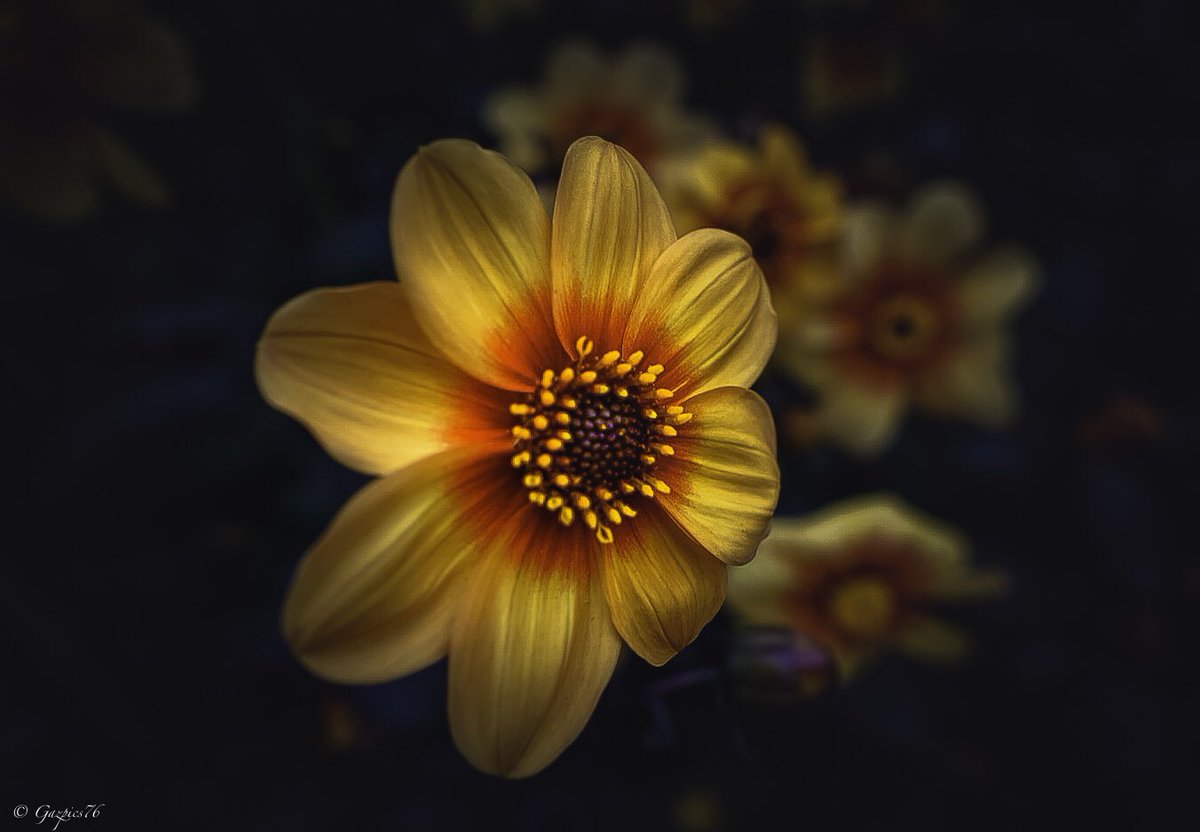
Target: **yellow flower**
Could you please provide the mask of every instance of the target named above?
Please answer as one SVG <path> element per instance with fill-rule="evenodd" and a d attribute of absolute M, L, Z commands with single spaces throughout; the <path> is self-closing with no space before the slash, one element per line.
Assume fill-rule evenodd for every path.
<path fill-rule="evenodd" d="M 269 322 L 256 356 L 258 383 L 270 403 L 302 420 L 336 458 L 380 478 L 353 497 L 302 562 L 287 599 L 283 630 L 299 658 L 318 675 L 344 682 L 375 682 L 411 673 L 449 654 L 449 715 L 454 740 L 470 761 L 484 771 L 517 777 L 535 773 L 554 759 L 580 732 L 612 672 L 622 639 L 652 664 L 662 664 L 691 641 L 724 601 L 726 564 L 749 561 L 764 534 L 779 491 L 773 427 L 765 402 L 747 389 L 772 352 L 777 327 L 765 283 L 744 242 L 725 232 L 707 229 L 678 239 L 665 206 L 645 172 L 626 151 L 594 137 L 578 141 L 567 154 L 551 223 L 528 176 L 503 157 L 464 140 L 441 140 L 421 150 L 401 171 L 393 196 L 391 239 L 400 280 L 310 292 L 285 305 Z"/>
<path fill-rule="evenodd" d="M 695 147 L 715 133 L 707 122 L 682 111 L 683 74 L 675 60 L 663 51 L 647 44 L 633 46 L 610 60 L 586 43 L 572 42 L 559 47 L 548 60 L 543 84 L 537 89 L 508 89 L 495 94 L 486 105 L 485 122 L 498 136 L 503 153 L 531 173 L 558 169 L 570 144 L 580 137 L 594 135 L 610 140 L 632 153 L 640 163 L 652 170 L 665 155 Z"/>
<path fill-rule="evenodd" d="M 949 661 L 961 656 L 968 644 L 964 634 L 931 614 L 937 604 L 995 596 L 1006 589 L 1006 579 L 999 573 L 972 570 L 968 562 L 968 544 L 957 532 L 924 516 L 889 495 L 880 495 L 844 501 L 803 519 L 781 518 L 775 520 L 753 563 L 730 572 L 729 606 L 749 625 L 787 628 L 830 650 L 844 679 L 882 648 L 895 647 L 917 657 Z"/>
<path fill-rule="evenodd" d="M 181 112 L 193 104 L 197 85 L 185 44 L 173 29 L 140 13 L 130 3 L 86 0 L 43 0 L 37 3 L 0 7 L 0 200 L 22 213 L 49 221 L 79 220 L 95 212 L 100 202 L 101 185 L 109 184 L 146 206 L 160 206 L 168 199 L 167 189 L 156 172 L 95 114 L 111 107 L 137 113 L 163 114 Z"/>
<path fill-rule="evenodd" d="M 795 135 L 784 127 L 770 126 L 762 131 L 757 149 L 732 142 L 715 143 L 690 156 L 679 156 L 664 165 L 659 177 L 665 198 L 681 231 L 711 226 L 731 231 L 748 240 L 770 286 L 784 332 L 813 299 L 825 297 L 838 282 L 837 241 L 841 218 L 842 186 L 835 176 L 813 172 Z"/>
<path fill-rule="evenodd" d="M 961 185 L 940 182 L 917 193 L 902 214 L 877 205 L 859 205 L 846 212 L 841 261 L 843 287 L 829 302 L 811 305 L 797 325 L 782 331 L 779 361 L 817 393 L 819 431 L 862 456 L 877 453 L 893 439 L 910 404 L 936 414 L 966 419 L 994 429 L 1008 424 L 1017 412 L 1016 393 L 1009 375 L 1010 344 L 1006 329 L 1010 318 L 1037 291 L 1037 267 L 1031 258 L 1019 248 L 1000 248 L 978 257 L 972 253 L 983 232 L 982 212 L 971 194 Z"/>

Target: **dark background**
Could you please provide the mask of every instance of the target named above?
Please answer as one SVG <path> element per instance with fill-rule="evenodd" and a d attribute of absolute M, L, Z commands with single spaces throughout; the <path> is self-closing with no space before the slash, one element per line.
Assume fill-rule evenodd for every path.
<path fill-rule="evenodd" d="M 935 24 L 900 22 L 894 4 L 748 3 L 716 28 L 689 28 L 679 3 L 544 3 L 540 11 L 477 32 L 453 3 L 176 1 L 143 4 L 187 38 L 202 90 L 194 109 L 176 118 L 111 117 L 125 138 L 159 169 L 174 194 L 170 207 L 152 212 L 110 193 L 100 214 L 76 224 L 44 224 L 8 211 L 0 216 L 5 517 L 0 596 L 4 817 L 17 829 L 11 806 L 106 804 L 99 820 L 75 820 L 69 829 L 321 829 L 1180 828 L 1195 822 L 1175 813 L 1196 785 L 1195 678 L 1200 602 L 1196 498 L 1197 398 L 1196 227 L 1200 173 L 1194 21 L 1180 4 L 935 3 Z M 845 496 L 886 488 L 971 535 L 979 562 L 1008 569 L 1017 587 L 1011 598 L 957 615 L 978 639 L 972 660 L 950 669 L 887 659 L 850 685 L 789 704 L 743 695 L 730 665 L 730 625 L 724 613 L 679 658 L 656 670 L 627 654 L 583 736 L 543 774 L 514 784 L 475 773 L 453 748 L 445 718 L 444 664 L 377 688 L 341 688 L 311 677 L 290 656 L 276 628 L 283 592 L 301 553 L 363 479 L 328 458 L 298 424 L 266 407 L 251 376 L 255 340 L 272 310 L 308 288 L 391 276 L 385 220 L 393 177 L 418 144 L 451 135 L 495 143 L 480 125 L 479 107 L 493 89 L 537 82 L 548 50 L 565 35 L 585 35 L 609 51 L 646 38 L 675 51 L 690 74 L 687 103 L 742 137 L 767 118 L 797 126 L 818 165 L 842 172 L 855 192 L 896 191 L 944 174 L 966 179 L 983 195 L 997 239 L 1025 242 L 1045 265 L 1044 291 L 1020 319 L 1018 373 L 1026 404 L 1022 423 L 1004 435 L 913 416 L 889 453 L 863 464 L 834 449 L 784 450 L 781 513 L 800 513 Z M 801 105 L 798 69 L 808 33 L 821 26 L 864 26 L 903 53 L 908 81 L 900 99 L 830 121 L 812 122 Z M 770 375 L 759 386 L 780 413 L 794 391 Z"/>

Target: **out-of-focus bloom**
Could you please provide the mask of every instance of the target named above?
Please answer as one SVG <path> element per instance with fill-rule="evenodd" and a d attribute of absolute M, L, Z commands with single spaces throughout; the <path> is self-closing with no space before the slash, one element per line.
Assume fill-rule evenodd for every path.
<path fill-rule="evenodd" d="M 818 119 L 831 117 L 884 104 L 892 101 L 903 88 L 905 68 L 898 47 L 880 32 L 852 32 L 848 33 L 820 33 L 809 39 L 805 52 L 803 72 L 804 103 L 811 116 Z"/>
<path fill-rule="evenodd" d="M 457 4 L 462 8 L 472 26 L 478 31 L 489 32 L 495 29 L 508 17 L 528 16 L 539 9 L 544 0 L 457 0 Z"/>
<path fill-rule="evenodd" d="M 700 29 L 718 29 L 728 24 L 731 20 L 747 10 L 751 4 L 749 0 L 684 0 L 684 14 L 689 26 Z"/>
<path fill-rule="evenodd" d="M 972 570 L 968 562 L 968 544 L 958 533 L 918 513 L 893 497 L 881 495 L 843 501 L 806 518 L 776 518 L 753 563 L 730 573 L 729 606 L 748 624 L 759 627 L 786 627 L 832 652 L 844 679 L 882 648 L 895 647 L 917 657 L 951 661 L 962 655 L 969 642 L 958 629 L 934 616 L 937 605 L 995 596 L 1006 589 L 1006 579 L 999 573 Z"/>
<path fill-rule="evenodd" d="M 846 212 L 842 256 L 842 289 L 826 303 L 812 305 L 795 327 L 781 329 L 780 363 L 817 392 L 820 432 L 862 455 L 877 453 L 893 439 L 910 404 L 937 414 L 966 419 L 994 429 L 1009 424 L 1017 410 L 1016 392 L 1010 377 L 1009 319 L 1035 292 L 1038 280 L 1035 262 L 1022 250 L 1002 247 L 979 257 L 972 253 L 983 232 L 982 211 L 971 194 L 961 185 L 944 183 L 929 186 L 913 197 L 907 209 L 899 214 L 879 205 L 860 205 Z"/>
<path fill-rule="evenodd" d="M 560 47 L 549 59 L 541 86 L 534 89 L 508 89 L 495 94 L 486 106 L 485 122 L 499 136 L 501 151 L 531 174 L 559 170 L 567 148 L 581 136 L 598 135 L 625 148 L 653 173 L 658 162 L 669 155 L 697 147 L 715 132 L 706 121 L 682 111 L 683 74 L 677 62 L 662 50 L 648 45 L 634 45 L 616 57 L 607 58 L 587 43 L 571 42 Z"/>
<path fill-rule="evenodd" d="M 44 0 L 26 3 L 0 3 L 0 200 L 25 214 L 48 220 L 63 221 L 84 218 L 96 210 L 104 182 L 144 205 L 157 206 L 165 202 L 168 192 L 156 172 L 95 116 L 96 111 L 109 107 L 138 113 L 169 114 L 185 111 L 195 99 L 196 82 L 187 50 L 173 29 L 138 12 L 135 6 L 119 0 Z"/>
<path fill-rule="evenodd" d="M 449 654 L 449 713 L 454 741 L 473 764 L 486 771 L 516 777 L 535 773 L 554 759 L 582 729 L 613 670 L 622 639 L 651 664 L 662 664 L 692 640 L 725 599 L 726 564 L 749 561 L 764 534 L 779 489 L 771 413 L 749 389 L 773 350 L 776 325 L 765 282 L 745 243 L 727 232 L 706 229 L 679 238 L 659 194 L 641 166 L 625 151 L 593 136 L 576 142 L 567 154 L 551 223 L 529 177 L 503 157 L 464 140 L 439 141 L 420 151 L 402 170 L 394 193 L 391 232 L 399 281 L 309 292 L 287 304 L 268 322 L 255 365 L 260 388 L 271 404 L 303 421 L 332 454 L 355 469 L 382 476 L 353 497 L 299 567 L 284 610 L 284 632 L 301 661 L 321 676 L 345 682 L 375 682 L 411 673 Z"/>
<path fill-rule="evenodd" d="M 837 285 L 839 274 L 837 241 L 842 211 L 842 187 L 836 176 L 812 171 L 796 135 L 781 126 L 769 126 L 762 131 L 757 148 L 731 142 L 711 143 L 695 154 L 678 156 L 664 164 L 659 174 L 666 200 L 679 227 L 686 230 L 707 227 L 723 228 L 739 235 L 749 242 L 768 282 L 783 332 L 795 323 L 797 315 L 815 299 L 826 297 Z"/>

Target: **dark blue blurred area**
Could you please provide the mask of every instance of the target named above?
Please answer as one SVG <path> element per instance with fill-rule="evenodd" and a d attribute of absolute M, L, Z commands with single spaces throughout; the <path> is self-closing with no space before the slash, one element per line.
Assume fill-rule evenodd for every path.
<path fill-rule="evenodd" d="M 166 1 L 142 4 L 185 37 L 202 89 L 194 110 L 169 120 L 116 113 L 111 119 L 171 186 L 171 205 L 153 212 L 112 195 L 94 218 L 61 226 L 0 214 L 4 315 L 5 535 L 0 602 L 4 639 L 2 813 L 15 806 L 107 804 L 100 820 L 74 820 L 70 830 L 111 829 L 910 829 L 1174 828 L 1197 777 L 1196 662 L 1200 637 L 1196 305 L 1200 161 L 1195 14 L 1186 4 L 909 3 L 949 7 L 938 26 L 889 29 L 909 68 L 903 95 L 886 105 L 812 124 L 800 102 L 799 58 L 810 28 L 844 23 L 837 3 L 742 3 L 715 29 L 685 26 L 683 2 L 549 2 L 479 32 L 455 3 Z M 276 307 L 307 288 L 391 277 L 386 221 L 393 177 L 418 144 L 453 135 L 495 143 L 480 127 L 479 108 L 494 89 L 537 81 L 547 52 L 565 36 L 586 36 L 608 50 L 651 39 L 677 54 L 689 75 L 688 105 L 740 135 L 768 119 L 797 126 L 818 166 L 842 172 L 853 193 L 908 188 L 946 174 L 972 183 L 987 204 L 996 240 L 1025 242 L 1044 264 L 1044 290 L 1018 325 L 1018 376 L 1025 404 L 1020 425 L 1003 435 L 913 415 L 892 450 L 865 464 L 835 449 L 782 450 L 781 514 L 800 514 L 846 496 L 886 489 L 969 534 L 979 563 L 1008 569 L 1017 587 L 1009 599 L 959 614 L 978 642 L 973 658 L 956 668 L 931 668 L 888 658 L 853 683 L 798 702 L 742 696 L 729 669 L 730 623 L 723 612 L 679 658 L 655 670 L 627 652 L 584 735 L 539 777 L 511 783 L 475 773 L 452 746 L 446 721 L 444 664 L 379 688 L 341 688 L 310 676 L 290 655 L 277 630 L 283 592 L 300 555 L 364 478 L 337 465 L 298 424 L 265 405 L 251 375 L 256 338 Z M 768 375 L 758 385 L 778 413 L 798 395 L 787 380 Z M 890 4 L 856 2 L 850 14 L 890 21 Z M 883 185 L 870 161 L 883 158 L 897 177 Z"/>

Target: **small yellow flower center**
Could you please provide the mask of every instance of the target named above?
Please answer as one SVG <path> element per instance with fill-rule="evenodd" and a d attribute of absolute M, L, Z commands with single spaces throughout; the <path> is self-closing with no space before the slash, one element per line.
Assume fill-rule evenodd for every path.
<path fill-rule="evenodd" d="M 897 611 L 897 599 L 893 590 L 885 580 L 875 576 L 861 576 L 848 579 L 835 588 L 829 601 L 829 612 L 838 625 L 851 636 L 866 640 L 878 639 L 886 634 L 892 625 Z"/>
<path fill-rule="evenodd" d="M 909 294 L 901 294 L 887 298 L 878 304 L 871 318 L 871 341 L 878 353 L 885 359 L 904 362 L 920 358 L 931 346 L 938 332 L 938 315 L 936 309 L 924 299 Z"/>
<path fill-rule="evenodd" d="M 515 440 L 512 464 L 520 473 L 531 502 L 556 514 L 562 525 L 571 526 L 578 517 L 601 543 L 612 543 L 614 527 L 638 514 L 632 503 L 670 492 L 668 484 L 654 474 L 659 459 L 676 453 L 669 441 L 692 416 L 682 406 L 666 404 L 675 391 L 655 386 L 665 367 L 649 363 L 641 350 L 623 356 L 619 349 L 597 354 L 592 340 L 582 336 L 576 343 L 578 361 L 558 371 L 545 369 L 535 389 L 509 407 L 517 422 L 511 430 Z"/>

